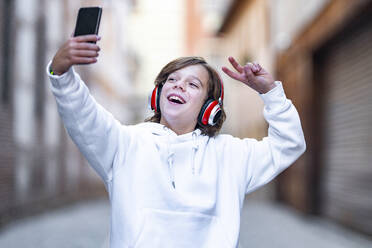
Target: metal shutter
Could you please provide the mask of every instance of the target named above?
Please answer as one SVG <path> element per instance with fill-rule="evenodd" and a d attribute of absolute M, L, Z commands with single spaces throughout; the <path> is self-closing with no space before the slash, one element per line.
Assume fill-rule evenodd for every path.
<path fill-rule="evenodd" d="M 322 109 L 323 113 L 321 125 L 322 133 L 322 176 L 321 180 L 322 198 L 322 210 L 323 214 L 354 228 L 372 235 L 372 99 L 372 21 L 359 22 L 350 30 L 335 42 L 327 49 L 322 65 L 323 91 L 324 95 Z"/>
<path fill-rule="evenodd" d="M 14 175 L 15 153 L 16 149 L 13 139 L 13 128 L 12 103 L 11 92 L 10 88 L 12 87 L 10 79 L 11 53 L 10 51 L 12 42 L 10 28 L 11 30 L 12 10 L 12 2 L 9 0 L 5 1 L 1 1 L 0 6 L 0 84 L 0 226 L 3 222 L 3 220 L 7 218 L 4 214 L 14 202 L 13 200 L 15 191 L 14 184 Z"/>

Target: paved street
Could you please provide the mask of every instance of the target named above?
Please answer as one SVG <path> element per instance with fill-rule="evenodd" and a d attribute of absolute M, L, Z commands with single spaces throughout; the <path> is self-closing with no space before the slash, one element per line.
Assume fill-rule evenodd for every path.
<path fill-rule="evenodd" d="M 286 248 L 297 247 L 306 248 L 310 247 L 325 248 L 372 248 L 372 241 L 360 235 L 321 219 L 304 217 L 289 210 L 285 207 L 256 202 L 248 202 L 243 210 L 240 248 Z M 109 205 L 105 199 L 84 202 L 60 209 L 51 211 L 45 214 L 15 222 L 9 225 L 0 232 L 0 247 L 14 248 L 12 247 L 65 248 L 108 248 L 109 216 Z"/>
<path fill-rule="evenodd" d="M 309 248 L 372 248 L 372 237 L 369 239 L 324 219 L 313 217 L 307 217 L 293 211 L 281 205 L 273 205 L 262 203 L 252 202 L 248 202 L 243 209 L 241 224 L 241 235 L 240 242 L 242 248 L 254 247 L 255 248 L 293 248 L 291 247 Z"/>
<path fill-rule="evenodd" d="M 60 209 L 51 211 L 42 215 L 15 222 L 4 229 L 0 231 L 0 248 L 16 248 L 20 247 L 25 248 L 87 248 L 101 248 L 108 247 L 109 218 L 110 212 L 107 200 L 96 200 L 94 201 L 88 201 Z"/>

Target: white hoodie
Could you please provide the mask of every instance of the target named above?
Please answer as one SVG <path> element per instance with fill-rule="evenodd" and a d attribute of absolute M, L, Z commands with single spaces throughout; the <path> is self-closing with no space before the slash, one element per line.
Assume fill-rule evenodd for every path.
<path fill-rule="evenodd" d="M 290 100 L 286 99 L 281 83 L 276 81 L 277 86 L 269 92 L 261 96 L 265 104 L 264 115 L 269 125 L 268 136 L 261 141 L 235 138 L 229 135 L 218 135 L 212 138 L 201 134 L 199 129 L 185 135 L 178 135 L 159 123 L 144 123 L 132 126 L 121 125 L 113 116 L 96 103 L 78 74 L 72 69 L 60 76 L 49 75 L 51 82 L 51 89 L 56 98 L 59 113 L 69 134 L 91 165 L 103 180 L 109 194 L 112 209 L 111 214 L 111 234 L 110 240 L 111 248 L 127 248 L 131 247 L 146 248 L 182 248 L 186 247 L 219 248 L 237 247 L 239 238 L 240 213 L 245 195 L 267 183 L 296 160 L 305 151 L 305 142 L 298 114 Z"/>

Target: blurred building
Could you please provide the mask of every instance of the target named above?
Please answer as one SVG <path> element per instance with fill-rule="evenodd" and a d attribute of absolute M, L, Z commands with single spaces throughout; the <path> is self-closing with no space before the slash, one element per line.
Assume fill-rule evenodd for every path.
<path fill-rule="evenodd" d="M 14 184 L 14 176 L 13 169 L 15 161 L 15 142 L 13 138 L 13 106 L 10 95 L 12 85 L 11 82 L 11 75 L 9 72 L 11 57 L 11 48 L 12 50 L 11 42 L 13 38 L 10 31 L 13 17 L 13 1 L 0 1 L 0 79 L 0 147 L 1 145 L 0 154 L 0 200 L 2 203 L 0 207 L 0 211 L 4 212 L 9 210 L 13 202 Z"/>
<path fill-rule="evenodd" d="M 371 79 L 372 57 L 372 2 L 365 0 L 350 1 L 344 0 L 321 0 L 305 1 L 283 0 L 235 0 L 225 5 L 226 10 L 221 12 L 222 18 L 215 35 L 199 35 L 192 46 L 192 51 L 208 57 L 219 67 L 228 63 L 227 56 L 234 56 L 242 64 L 251 61 L 258 61 L 283 82 L 287 97 L 291 99 L 298 109 L 306 137 L 308 148 L 305 154 L 276 180 L 261 191 L 263 198 L 274 198 L 286 203 L 303 212 L 316 214 L 329 218 L 363 233 L 372 234 L 372 195 L 371 136 L 369 131 L 372 121 Z M 261 138 L 266 135 L 267 126 L 261 113 L 263 105 L 257 94 L 243 85 L 224 77 L 226 92 L 225 108 L 229 117 L 224 129 L 237 136 Z M 197 13 L 200 6 L 191 8 L 193 14 Z M 203 19 L 203 15 L 198 16 Z"/>
<path fill-rule="evenodd" d="M 137 120 L 130 108 L 136 109 L 135 98 L 131 93 L 131 77 L 129 64 L 133 60 L 127 48 L 124 35 L 125 31 L 124 23 L 134 1 L 103 1 L 49 0 L 6 0 L 0 2 L 0 147 L 0 225 L 11 220 L 15 217 L 29 215 L 47 208 L 86 197 L 102 195 L 104 187 L 97 175 L 87 164 L 85 160 L 67 135 L 58 115 L 54 98 L 49 90 L 49 81 L 46 75 L 46 66 L 58 49 L 71 35 L 75 25 L 78 8 L 85 6 L 102 6 L 104 9 L 100 32 L 102 36 L 102 50 L 99 63 L 89 67 L 76 67 L 98 101 L 121 121 L 131 124 Z"/>
<path fill-rule="evenodd" d="M 324 2 L 311 17 L 303 15 L 301 24 L 289 38 L 286 47 L 279 52 L 276 61 L 276 69 L 279 78 L 285 82 L 288 96 L 293 99 L 301 115 L 308 145 L 308 150 L 298 163 L 284 174 L 279 181 L 279 198 L 301 210 L 326 216 L 343 224 L 365 233 L 372 235 L 372 169 L 371 158 L 372 137 L 369 131 L 372 123 L 372 100 L 371 96 L 372 90 L 372 42 L 372 2 L 361 0 L 355 1 L 336 0 Z"/>

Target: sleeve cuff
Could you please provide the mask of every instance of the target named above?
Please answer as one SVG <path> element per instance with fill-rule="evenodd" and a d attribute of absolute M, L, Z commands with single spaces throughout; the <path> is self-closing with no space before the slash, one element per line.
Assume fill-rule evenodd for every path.
<path fill-rule="evenodd" d="M 60 75 L 53 75 L 50 73 L 51 65 L 52 61 L 50 61 L 47 66 L 46 68 L 46 72 L 53 86 L 57 87 L 57 85 L 60 85 L 69 84 L 72 79 L 73 77 L 74 79 L 74 70 L 72 66 L 69 69 L 69 70 L 64 73 Z"/>
<path fill-rule="evenodd" d="M 46 68 L 46 72 L 49 77 L 55 79 L 63 78 L 64 77 L 68 74 L 72 72 L 73 72 L 73 67 L 71 66 L 68 71 L 67 71 L 64 73 L 60 75 L 57 75 L 51 74 L 51 67 L 52 61 L 49 61 Z"/>
<path fill-rule="evenodd" d="M 268 108 L 268 110 L 274 107 L 275 106 L 280 105 L 285 103 L 286 98 L 282 84 L 280 81 L 275 81 L 276 87 L 264 94 L 260 94 L 260 96 L 262 99 L 266 108 Z"/>

